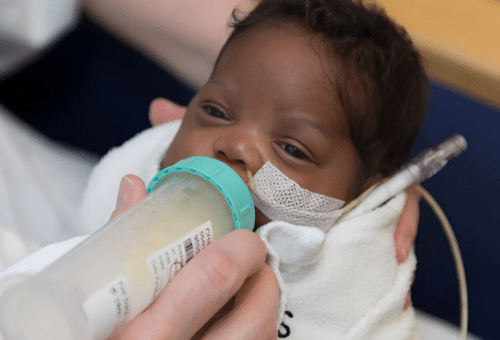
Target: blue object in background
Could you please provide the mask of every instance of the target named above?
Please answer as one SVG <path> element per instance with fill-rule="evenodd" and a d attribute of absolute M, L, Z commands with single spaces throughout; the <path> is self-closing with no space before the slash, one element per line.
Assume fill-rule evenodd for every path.
<path fill-rule="evenodd" d="M 147 59 L 102 31 L 84 17 L 78 28 L 50 51 L 43 59 L 11 78 L 0 82 L 0 102 L 22 117 L 51 138 L 103 155 L 109 148 L 119 145 L 148 126 L 147 110 L 152 99 L 162 96 L 184 105 L 188 103 L 194 92 Z M 448 166 L 423 184 L 437 200 L 447 215 L 455 231 L 463 255 L 469 291 L 470 315 L 470 331 L 486 340 L 500 340 L 500 174 L 500 139 L 498 131 L 500 124 L 500 111 L 475 102 L 436 84 L 432 84 L 430 108 L 414 148 L 414 154 L 443 141 L 456 132 L 467 138 L 469 148 L 465 153 L 450 161 Z M 418 268 L 412 292 L 414 306 L 458 325 L 459 319 L 459 304 L 457 280 L 451 252 L 439 222 L 426 204 L 421 202 L 421 220 L 416 242 Z"/>
<path fill-rule="evenodd" d="M 471 100 L 437 84 L 432 84 L 430 104 L 426 118 L 414 147 L 415 153 L 439 143 L 455 133 L 461 133 L 468 142 L 468 150 L 457 158 L 449 161 L 448 165 L 432 178 L 422 184 L 433 195 L 445 212 L 455 232 L 462 253 L 467 280 L 469 297 L 469 327 L 470 331 L 486 340 L 500 340 L 500 174 L 500 112 Z M 412 292 L 414 306 L 458 325 L 460 307 L 455 267 L 448 243 L 440 224 L 427 204 L 421 203 L 421 217 L 416 243 L 416 250 L 418 262 L 415 281 Z"/>

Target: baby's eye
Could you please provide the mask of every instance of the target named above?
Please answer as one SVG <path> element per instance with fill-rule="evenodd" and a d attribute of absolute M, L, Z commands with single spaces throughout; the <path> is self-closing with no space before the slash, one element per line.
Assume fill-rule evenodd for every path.
<path fill-rule="evenodd" d="M 284 148 L 282 149 L 293 157 L 299 159 L 307 159 L 307 156 L 298 148 L 290 144 L 286 143 L 280 143 L 281 148 Z"/>
<path fill-rule="evenodd" d="M 203 106 L 203 109 L 207 114 L 216 118 L 220 118 L 224 119 L 228 118 L 228 115 L 222 110 L 215 106 L 211 105 L 207 105 Z"/>

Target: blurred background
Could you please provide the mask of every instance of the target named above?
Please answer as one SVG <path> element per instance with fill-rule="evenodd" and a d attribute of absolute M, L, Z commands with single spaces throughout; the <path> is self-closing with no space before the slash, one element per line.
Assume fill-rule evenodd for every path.
<path fill-rule="evenodd" d="M 228 32 L 225 25 L 232 8 L 238 4 L 246 9 L 252 2 L 220 1 L 216 7 L 197 9 L 187 0 L 182 8 L 170 2 L 115 1 L 111 0 L 77 2 L 57 0 L 58 9 L 67 8 L 68 13 L 55 12 L 52 18 L 60 24 L 41 37 L 32 32 L 42 32 L 34 26 L 30 28 L 21 14 L 47 1 L 23 1 L 21 8 L 9 0 L 0 4 L 0 31 L 11 32 L 12 28 L 21 27 L 25 35 L 13 43 L 15 36 L 3 33 L 0 37 L 0 103 L 42 133 L 59 142 L 101 156 L 149 126 L 147 111 L 150 103 L 155 97 L 164 97 L 183 105 L 187 105 L 195 91 L 205 80 L 218 50 Z M 486 340 L 500 340 L 500 197 L 500 174 L 500 2 L 495 0 L 380 0 L 375 2 L 384 7 L 391 16 L 406 27 L 425 58 L 431 81 L 428 113 L 414 148 L 414 154 L 441 142 L 454 133 L 461 133 L 469 142 L 469 149 L 424 184 L 446 213 L 454 229 L 463 255 L 469 294 L 470 331 Z M 418 267 L 413 291 L 413 303 L 418 309 L 458 325 L 460 311 L 456 274 L 449 246 L 437 220 L 425 203 L 421 203 L 421 218 L 416 244 Z"/>

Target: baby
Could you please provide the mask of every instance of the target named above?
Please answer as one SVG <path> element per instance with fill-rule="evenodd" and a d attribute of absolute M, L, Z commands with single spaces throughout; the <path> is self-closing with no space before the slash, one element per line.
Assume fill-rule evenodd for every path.
<path fill-rule="evenodd" d="M 427 81 L 419 55 L 404 31 L 378 10 L 348 1 L 269 0 L 261 2 L 244 20 L 236 20 L 233 31 L 222 49 L 210 78 L 191 101 L 182 121 L 166 124 L 171 118 L 158 101 L 151 106 L 150 117 L 155 128 L 142 134 L 106 157 L 94 172 L 84 202 L 83 212 L 90 228 L 97 228 L 105 223 L 114 207 L 112 198 L 101 216 L 96 215 L 106 193 L 116 193 L 119 178 L 128 173 L 136 174 L 147 183 L 159 169 L 191 156 L 206 156 L 218 159 L 231 166 L 246 181 L 249 174 L 256 175 L 268 161 L 282 174 L 305 190 L 349 203 L 369 187 L 398 170 L 406 160 L 424 116 L 427 100 Z M 314 224 L 298 225 L 277 221 L 263 213 L 257 203 L 256 231 L 268 245 L 269 262 L 280 282 L 281 302 L 279 337 L 295 339 L 408 339 L 414 336 L 414 318 L 412 309 L 402 310 L 415 264 L 413 256 L 398 267 L 394 252 L 394 227 L 404 204 L 404 197 L 397 197 L 371 213 L 347 219 L 325 229 Z M 108 170 L 118 165 L 115 173 Z"/>
<path fill-rule="evenodd" d="M 93 230 L 105 224 L 114 208 L 114 199 L 105 198 L 116 191 L 119 178 L 128 173 L 136 174 L 147 183 L 159 170 L 191 156 L 205 156 L 219 159 L 232 167 L 246 181 L 249 173 L 254 175 L 268 162 L 303 189 L 348 203 L 352 201 L 368 188 L 398 170 L 406 160 L 423 119 L 427 102 L 427 81 L 419 55 L 404 31 L 379 11 L 345 0 L 263 0 L 247 17 L 234 22 L 234 29 L 221 51 L 210 78 L 191 101 L 182 122 L 165 123 L 171 119 L 153 104 L 150 115 L 154 128 L 141 134 L 106 156 L 93 172 L 81 209 L 84 231 Z M 413 257 L 404 265 L 397 266 L 393 244 L 394 226 L 404 203 L 404 197 L 396 197 L 381 208 L 365 215 L 343 220 L 330 229 L 318 230 L 315 225 L 300 226 L 272 220 L 258 209 L 255 227 L 268 246 L 270 264 L 278 278 L 281 294 L 280 329 L 277 337 L 295 339 L 364 339 L 411 338 L 414 333 L 413 310 L 402 311 L 414 266 Z"/>
<path fill-rule="evenodd" d="M 206 156 L 216 158 L 228 164 L 247 180 L 247 171 L 255 175 L 267 161 L 304 189 L 349 203 L 369 187 L 398 170 L 405 161 L 422 122 L 427 105 L 427 81 L 419 55 L 402 28 L 396 26 L 379 11 L 346 1 L 263 1 L 244 19 L 235 23 L 234 30 L 220 53 L 211 77 L 191 101 L 177 133 L 161 162 L 161 169 L 190 156 Z M 411 314 L 400 312 L 413 266 L 408 266 L 405 273 L 395 267 L 387 271 L 366 261 L 366 256 L 355 256 L 362 249 L 388 266 L 387 254 L 377 254 L 384 244 L 392 251 L 392 229 L 386 227 L 398 216 L 390 210 L 401 203 L 393 202 L 382 212 L 367 218 L 368 222 L 357 220 L 350 229 L 359 233 L 359 226 L 383 217 L 386 221 L 364 235 L 372 238 L 373 252 L 366 241 L 338 236 L 347 226 L 335 226 L 328 238 L 307 236 L 309 231 L 298 230 L 290 236 L 293 226 L 275 223 L 259 233 L 268 243 L 271 255 L 275 251 L 275 270 L 281 282 L 283 322 L 278 336 L 298 339 L 345 338 L 369 339 L 410 338 L 414 333 Z M 338 280 L 338 274 L 348 275 L 359 272 L 356 280 L 366 280 L 366 286 L 357 285 L 355 279 Z M 258 210 L 256 226 L 262 226 L 270 220 Z M 292 246 L 302 241 L 316 244 L 306 249 Z M 326 263 L 320 259 L 336 257 L 338 262 Z M 379 273 L 370 278 L 369 266 Z M 386 232 L 384 241 L 378 238 L 382 229 Z M 351 287 L 355 297 L 351 299 L 346 291 Z M 389 283 L 376 278 L 384 274 Z M 397 288 L 397 278 L 406 277 Z M 152 116 L 159 115 L 153 105 Z M 399 308 L 400 315 L 390 317 Z M 285 244 L 282 248 L 276 239 L 280 239 Z M 342 249 L 342 242 L 350 245 Z"/>
<path fill-rule="evenodd" d="M 419 56 L 401 28 L 396 27 L 383 15 L 347 1 L 263 1 L 249 16 L 235 24 L 235 28 L 222 50 L 209 80 L 190 102 L 180 128 L 161 162 L 161 168 L 169 166 L 182 159 L 196 155 L 216 158 L 230 165 L 245 179 L 247 169 L 254 175 L 268 160 L 288 177 L 305 189 L 348 202 L 382 178 L 391 175 L 405 162 L 424 116 L 427 90 L 425 73 L 422 69 Z M 261 213 L 256 221 L 258 226 L 268 221 Z"/>

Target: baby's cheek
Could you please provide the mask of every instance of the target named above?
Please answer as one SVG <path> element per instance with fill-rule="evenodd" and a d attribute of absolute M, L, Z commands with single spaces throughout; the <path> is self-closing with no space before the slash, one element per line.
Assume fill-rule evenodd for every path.
<path fill-rule="evenodd" d="M 160 165 L 161 169 L 159 170 L 162 170 L 167 167 L 171 166 L 183 158 L 180 158 L 178 152 L 176 152 L 176 148 L 174 144 L 175 143 L 172 143 L 165 153 L 163 157 Z"/>
<path fill-rule="evenodd" d="M 193 149 L 192 145 L 193 143 L 192 139 L 192 134 L 189 133 L 184 125 L 184 121 L 180 129 L 174 138 L 170 145 L 166 151 L 162 160 L 161 165 L 162 169 L 169 166 L 173 165 L 179 161 L 197 155 L 190 149 Z"/>

